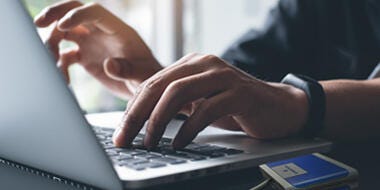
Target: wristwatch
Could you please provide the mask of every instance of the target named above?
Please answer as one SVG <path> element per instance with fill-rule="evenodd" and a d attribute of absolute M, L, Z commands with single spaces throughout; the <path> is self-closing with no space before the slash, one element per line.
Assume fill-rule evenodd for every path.
<path fill-rule="evenodd" d="M 326 101 L 325 94 L 323 88 L 319 82 L 311 78 L 306 76 L 289 73 L 282 79 L 281 83 L 290 85 L 302 90 L 306 93 L 308 100 L 309 106 L 308 114 L 308 118 L 305 126 L 301 132 L 303 136 L 308 138 L 312 138 L 318 135 L 318 134 L 323 128 L 326 109 Z"/>

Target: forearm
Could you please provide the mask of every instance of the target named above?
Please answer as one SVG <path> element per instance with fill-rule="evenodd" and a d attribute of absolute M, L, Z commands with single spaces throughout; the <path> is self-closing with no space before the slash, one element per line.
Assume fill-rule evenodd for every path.
<path fill-rule="evenodd" d="M 326 94 L 326 108 L 325 127 L 322 133 L 322 136 L 333 140 L 361 140 L 363 139 L 380 137 L 380 79 L 374 80 L 359 81 L 349 80 L 339 80 L 325 81 L 321 82 Z"/>

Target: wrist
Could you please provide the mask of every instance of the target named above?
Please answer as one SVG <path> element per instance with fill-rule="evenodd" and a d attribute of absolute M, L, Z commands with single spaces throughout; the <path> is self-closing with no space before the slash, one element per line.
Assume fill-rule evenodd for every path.
<path fill-rule="evenodd" d="M 289 91 L 290 94 L 294 97 L 293 102 L 295 103 L 291 104 L 294 106 L 293 109 L 295 117 L 295 123 L 296 131 L 294 132 L 298 132 L 306 125 L 308 118 L 309 108 L 309 104 L 308 100 L 307 95 L 304 91 L 295 87 L 288 85 Z"/>
<path fill-rule="evenodd" d="M 302 130 L 306 124 L 308 119 L 308 114 L 309 106 L 308 99 L 306 93 L 302 90 L 293 86 L 285 84 L 279 83 L 270 83 L 273 85 L 282 90 L 284 95 L 280 96 L 279 97 L 281 105 L 284 115 L 284 127 L 288 127 L 288 135 L 296 134 Z"/>
<path fill-rule="evenodd" d="M 308 101 L 308 108 L 307 121 L 301 135 L 308 138 L 313 138 L 319 134 L 322 131 L 324 124 L 326 101 L 325 93 L 323 88 L 319 82 L 311 78 L 306 76 L 289 73 L 282 79 L 281 83 L 290 85 L 301 90 L 305 92 Z"/>

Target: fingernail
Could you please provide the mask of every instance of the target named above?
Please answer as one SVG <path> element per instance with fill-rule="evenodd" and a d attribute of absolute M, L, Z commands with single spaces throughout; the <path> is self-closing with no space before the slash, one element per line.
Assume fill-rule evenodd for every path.
<path fill-rule="evenodd" d="M 116 144 L 117 141 L 121 130 L 121 126 L 120 128 L 119 126 L 113 134 L 112 139 L 115 144 Z"/>
<path fill-rule="evenodd" d="M 119 134 L 121 130 L 121 126 L 120 128 L 119 126 L 113 134 L 113 137 L 117 137 Z"/>

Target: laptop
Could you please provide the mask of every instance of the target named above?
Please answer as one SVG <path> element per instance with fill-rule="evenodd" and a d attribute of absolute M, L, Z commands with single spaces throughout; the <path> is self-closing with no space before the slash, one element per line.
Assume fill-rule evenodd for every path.
<path fill-rule="evenodd" d="M 110 140 L 114 129 L 97 126 L 91 126 L 87 120 L 56 66 L 52 57 L 44 46 L 31 19 L 20 0 L 3 0 L 0 9 L 0 22 L 2 26 L 0 32 L 0 52 L 1 58 L 0 83 L 0 162 L 65 183 L 86 189 L 106 189 L 143 188 L 222 173 L 248 167 L 252 167 L 266 162 L 314 152 L 324 152 L 329 150 L 331 143 L 321 139 L 306 139 L 298 138 L 269 141 L 257 141 L 240 132 L 231 132 L 209 127 L 198 136 L 189 146 L 181 150 L 173 150 L 170 146 L 171 139 L 181 124 L 182 120 L 173 120 L 169 125 L 164 137 L 156 149 L 149 151 L 140 145 L 144 134 L 139 135 L 134 141 L 134 148 L 122 149 L 114 147 Z"/>

